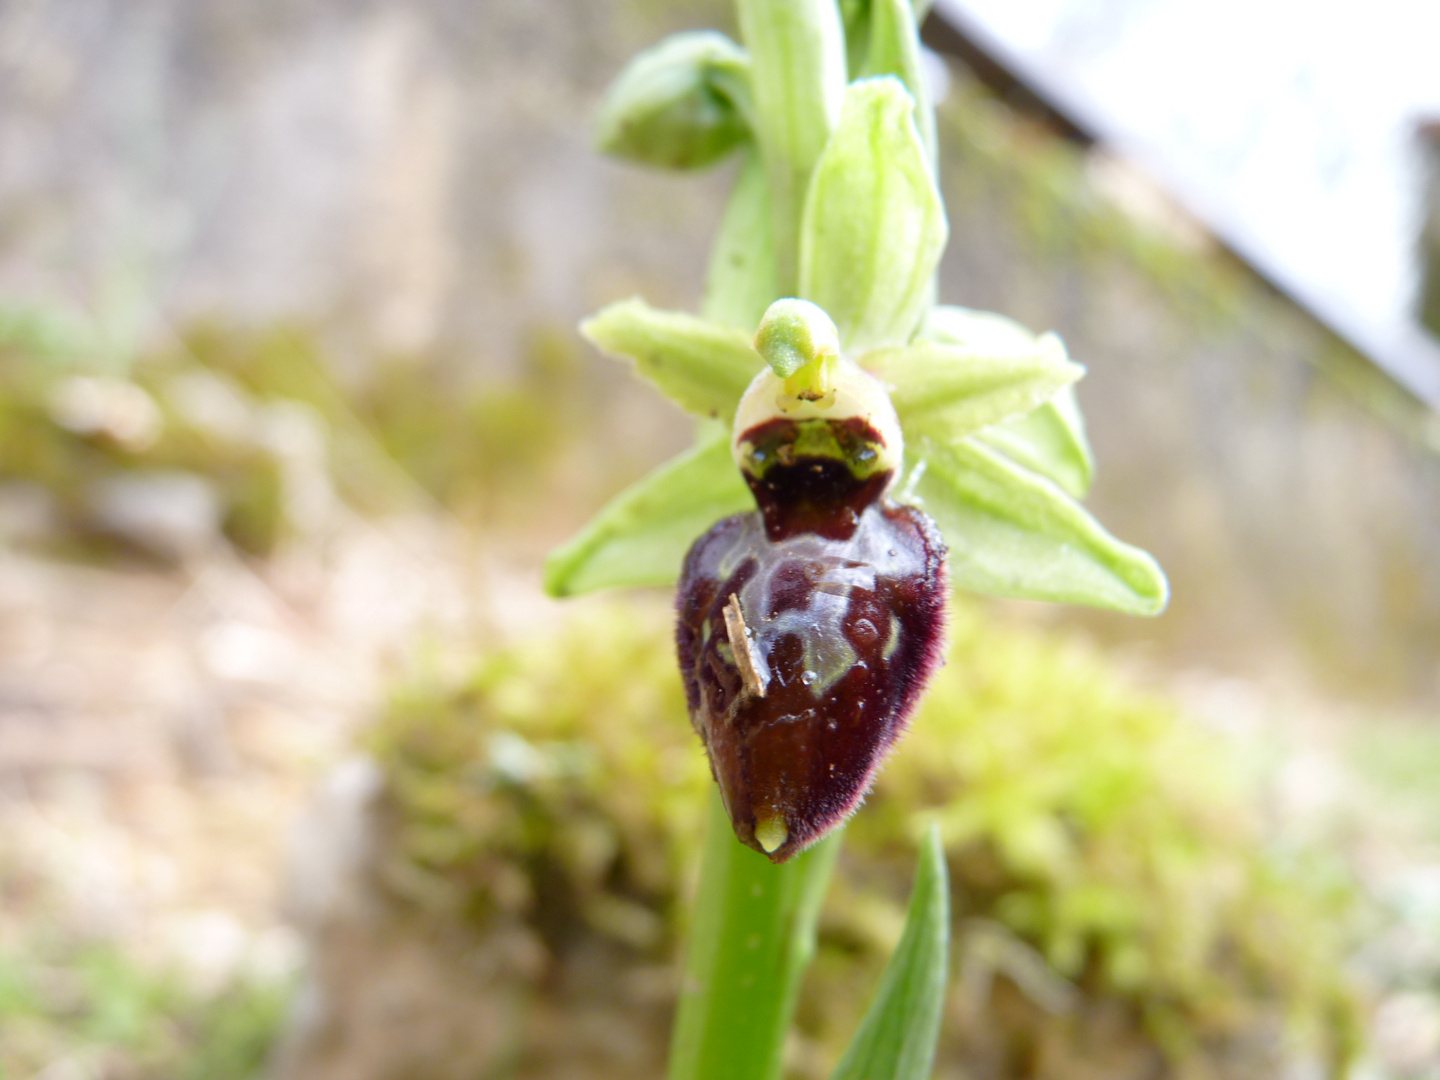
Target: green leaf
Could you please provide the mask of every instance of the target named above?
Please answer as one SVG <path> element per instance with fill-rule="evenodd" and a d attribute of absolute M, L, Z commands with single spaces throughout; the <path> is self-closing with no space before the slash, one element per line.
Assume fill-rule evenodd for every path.
<path fill-rule="evenodd" d="M 747 62 L 744 51 L 724 35 L 710 30 L 677 34 L 635 57 L 613 84 L 601 108 L 597 136 L 598 149 L 607 154 L 646 165 L 678 169 L 707 167 L 727 155 L 749 136 Z"/>
<path fill-rule="evenodd" d="M 1023 352 L 975 351 L 967 347 L 920 340 L 909 346 L 873 351 L 862 358 L 863 366 L 891 386 L 891 397 L 904 429 L 952 441 L 1011 417 L 1027 414 L 1083 375 L 1084 368 L 1069 362 L 1057 337 L 1032 340 Z"/>
<path fill-rule="evenodd" d="M 866 56 L 861 68 L 863 76 L 893 75 L 901 79 L 915 103 L 914 114 L 917 128 L 933 171 L 936 161 L 936 134 L 934 113 L 922 67 L 916 13 L 909 0 L 871 0 Z"/>
<path fill-rule="evenodd" d="M 654 309 L 637 297 L 609 305 L 581 324 L 581 334 L 610 356 L 634 360 L 637 371 L 688 412 L 728 420 L 733 414 L 737 403 L 762 364 L 746 332 L 688 314 Z"/>
<path fill-rule="evenodd" d="M 1093 475 L 1093 458 L 1084 432 L 1083 423 L 1074 395 L 1074 389 L 1071 385 L 1031 412 L 987 429 L 979 434 L 979 438 L 1019 464 L 1053 480 L 1073 497 L 1080 498 L 1088 491 Z"/>
<path fill-rule="evenodd" d="M 836 322 L 844 348 L 853 353 L 908 343 L 929 301 L 931 279 L 948 235 L 944 210 L 915 127 L 912 99 L 897 78 L 884 77 L 856 82 L 847 89 L 840 122 L 815 169 L 805 204 L 800 243 L 800 295 L 824 308 Z"/>
<path fill-rule="evenodd" d="M 751 79 L 755 117 L 755 133 L 770 180 L 779 296 L 794 294 L 799 223 L 810 175 L 838 119 L 846 82 L 846 66 L 841 16 L 834 0 L 738 0 L 738 15 L 743 39 L 751 57 Z"/>
<path fill-rule="evenodd" d="M 717 791 L 713 791 L 699 886 L 690 929 L 667 1075 L 668 1080 L 776 1080 L 780 1076 L 784 1044 L 802 975 L 813 956 L 816 920 L 844 830 L 838 829 L 808 850 L 779 866 L 739 843 Z"/>
<path fill-rule="evenodd" d="M 1114 538 L 1055 483 L 1020 466 L 972 437 L 950 445 L 923 437 L 908 451 L 925 464 L 913 486 L 920 503 L 939 525 L 949 546 L 949 571 L 953 587 L 989 595 L 1074 603 L 1109 608 L 1132 614 L 1153 615 L 1164 609 L 1169 589 L 1162 571 L 1151 556 Z"/>
<path fill-rule="evenodd" d="M 723 517 L 754 509 L 753 499 L 731 457 L 728 432 L 718 432 L 657 469 L 612 499 L 579 534 L 550 554 L 545 563 L 544 585 L 548 594 L 559 598 L 608 587 L 674 584 L 691 543 Z"/>
<path fill-rule="evenodd" d="M 949 890 L 946 863 L 937 828 L 932 823 L 923 842 L 903 934 L 884 973 L 877 995 L 830 1080 L 926 1080 L 931 1074 L 940 1027 L 948 972 Z"/>
<path fill-rule="evenodd" d="M 701 309 L 706 318 L 751 333 L 769 305 L 779 294 L 769 182 L 759 153 L 752 148 L 744 157 L 713 247 L 707 271 L 705 293 Z"/>

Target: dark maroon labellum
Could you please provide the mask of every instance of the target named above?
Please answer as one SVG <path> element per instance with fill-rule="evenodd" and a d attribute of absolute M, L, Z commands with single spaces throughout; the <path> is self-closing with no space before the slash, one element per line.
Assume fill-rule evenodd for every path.
<path fill-rule="evenodd" d="M 844 820 L 862 801 L 884 756 L 902 731 L 926 681 L 939 661 L 944 615 L 944 544 L 935 525 L 922 511 L 880 498 L 889 476 L 866 470 L 865 427 L 842 421 L 775 421 L 792 431 L 765 424 L 744 435 L 745 472 L 761 511 L 724 518 L 692 546 L 684 565 L 678 599 L 678 653 L 692 721 L 704 744 L 738 839 L 779 863 L 791 858 Z M 801 431 L 817 422 L 832 429 Z"/>

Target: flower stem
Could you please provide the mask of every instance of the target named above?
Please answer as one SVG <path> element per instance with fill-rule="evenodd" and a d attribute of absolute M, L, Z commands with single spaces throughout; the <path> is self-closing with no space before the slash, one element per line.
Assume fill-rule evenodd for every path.
<path fill-rule="evenodd" d="M 813 954 L 817 915 L 840 845 L 841 829 L 795 858 L 777 866 L 738 842 L 718 793 L 713 791 L 696 905 L 693 912 L 667 1076 L 669 1080 L 775 1080 L 780 1076 L 784 1045 L 801 977 Z"/>

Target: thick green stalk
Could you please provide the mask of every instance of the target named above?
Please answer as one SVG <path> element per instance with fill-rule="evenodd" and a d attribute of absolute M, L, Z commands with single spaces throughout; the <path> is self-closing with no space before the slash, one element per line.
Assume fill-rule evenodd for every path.
<path fill-rule="evenodd" d="M 756 135 L 771 187 L 779 296 L 794 295 L 797 280 L 799 223 L 810 173 L 838 119 L 846 82 L 846 63 L 843 30 L 839 9 L 834 0 L 738 0 L 740 30 L 750 56 Z"/>
<path fill-rule="evenodd" d="M 778 866 L 737 841 L 717 790 L 713 795 L 698 893 L 690 930 L 668 1072 L 668 1080 L 775 1080 L 780 1076 L 783 1048 L 801 978 L 813 954 L 816 917 L 839 849 L 840 829 L 808 851 Z"/>

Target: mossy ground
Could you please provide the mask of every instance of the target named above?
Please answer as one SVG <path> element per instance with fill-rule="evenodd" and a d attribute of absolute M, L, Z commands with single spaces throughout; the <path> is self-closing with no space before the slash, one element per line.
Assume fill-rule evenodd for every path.
<path fill-rule="evenodd" d="M 955 887 L 957 969 L 943 1059 L 987 1076 L 1077 1076 L 1126 1054 L 1177 1076 L 1275 1076 L 1284 1061 L 1314 1060 L 1336 1075 L 1356 1048 L 1359 1013 L 1343 972 L 1351 895 L 1321 854 L 1282 850 L 1259 829 L 1234 751 L 1160 698 L 1137 690 L 1085 649 L 1029 631 L 1002 629 L 973 609 L 957 610 L 950 653 L 906 739 L 853 823 L 822 925 L 820 952 L 800 1009 L 795 1065 L 802 1076 L 821 1073 L 860 1015 L 899 927 L 917 839 L 929 819 L 941 823 Z M 587 608 L 554 635 L 483 658 L 460 680 L 421 676 L 401 688 L 368 740 L 387 777 L 384 877 L 390 889 L 424 909 L 483 933 L 490 919 L 519 917 L 530 923 L 559 966 L 575 936 L 600 935 L 632 951 L 636 964 L 674 962 L 710 777 L 685 715 L 665 611 L 640 603 Z M 1095 1030 L 1101 1014 L 1112 1017 L 1108 1035 Z"/>

